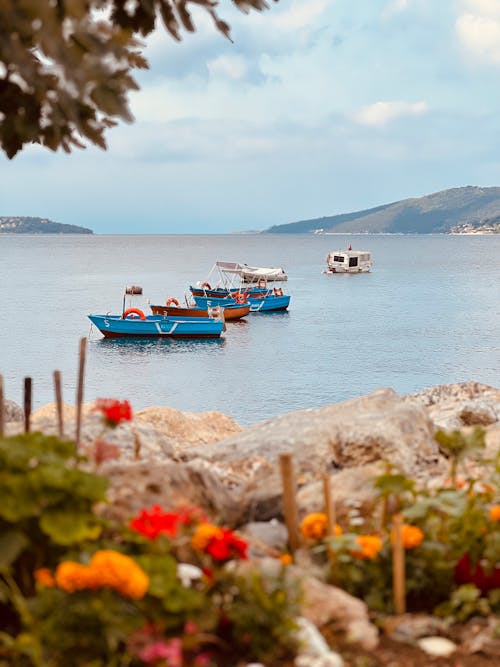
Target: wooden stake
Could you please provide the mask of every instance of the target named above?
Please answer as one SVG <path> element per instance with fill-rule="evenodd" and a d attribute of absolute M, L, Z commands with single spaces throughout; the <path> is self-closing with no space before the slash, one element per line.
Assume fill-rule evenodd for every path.
<path fill-rule="evenodd" d="M 56 370 L 53 374 L 57 412 L 58 428 L 58 435 L 62 439 L 64 431 L 63 416 L 62 393 L 61 372 Z"/>
<path fill-rule="evenodd" d="M 283 501 L 285 522 L 288 533 L 288 540 L 290 551 L 293 554 L 297 549 L 300 543 L 298 531 L 298 512 L 296 502 L 296 487 L 293 468 L 292 454 L 285 453 L 280 455 L 280 464 L 283 487 Z"/>
<path fill-rule="evenodd" d="M 335 534 L 335 526 L 336 522 L 335 509 L 332 502 L 331 488 L 330 477 L 328 473 L 326 473 L 322 476 L 324 499 L 325 513 L 327 517 L 327 527 L 328 525 L 327 535 L 331 536 Z"/>
<path fill-rule="evenodd" d="M 405 571 L 405 553 L 402 535 L 403 520 L 401 514 L 394 514 L 392 523 L 393 543 L 392 547 L 393 557 L 393 591 L 394 607 L 396 614 L 404 614 L 406 610 Z"/>
<path fill-rule="evenodd" d="M 4 437 L 4 392 L 3 377 L 0 373 L 0 437 Z"/>
<path fill-rule="evenodd" d="M 79 364 L 78 379 L 76 401 L 76 406 L 77 410 L 76 417 L 76 421 L 75 442 L 78 449 L 80 443 L 81 425 L 82 408 L 84 388 L 84 377 L 86 354 L 86 349 L 87 339 L 81 337 L 79 351 Z"/>
<path fill-rule="evenodd" d="M 32 406 L 32 377 L 24 377 L 24 425 L 25 433 L 29 433 L 31 425 L 30 422 Z"/>

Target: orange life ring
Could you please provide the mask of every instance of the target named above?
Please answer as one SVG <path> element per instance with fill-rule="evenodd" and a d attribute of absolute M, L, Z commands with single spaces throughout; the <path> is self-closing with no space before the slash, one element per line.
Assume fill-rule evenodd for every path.
<path fill-rule="evenodd" d="M 261 278 L 262 279 L 259 279 L 257 284 L 258 288 L 265 289 L 267 286 L 267 282 L 265 279 Z"/>
<path fill-rule="evenodd" d="M 211 286 L 210 285 L 208 282 L 204 282 L 203 284 L 202 282 L 201 288 L 211 290 Z"/>
<path fill-rule="evenodd" d="M 236 303 L 241 305 L 246 303 L 247 302 L 247 298 L 246 294 L 240 292 L 235 295 L 235 299 Z"/>
<path fill-rule="evenodd" d="M 168 299 L 167 298 L 166 304 L 167 308 L 169 306 L 175 305 L 173 306 L 179 307 L 179 303 L 177 299 L 172 297 Z"/>
<path fill-rule="evenodd" d="M 129 315 L 137 315 L 141 320 L 145 320 L 146 318 L 142 310 L 135 308 L 127 308 L 123 313 L 122 318 L 126 320 Z"/>
<path fill-rule="evenodd" d="M 275 296 L 279 297 L 283 296 L 283 292 L 282 288 L 278 287 L 275 287 L 273 290 Z"/>

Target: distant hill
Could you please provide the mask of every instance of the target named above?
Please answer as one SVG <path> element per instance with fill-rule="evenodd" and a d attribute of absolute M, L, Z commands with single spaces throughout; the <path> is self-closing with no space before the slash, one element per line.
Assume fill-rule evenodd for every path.
<path fill-rule="evenodd" d="M 0 216 L 0 233 L 31 234 L 94 234 L 91 229 L 69 224 L 58 223 L 47 219 L 35 217 L 10 217 Z"/>
<path fill-rule="evenodd" d="M 485 187 L 467 186 L 442 191 L 422 197 L 408 199 L 353 213 L 329 216 L 274 226 L 268 229 L 263 233 L 303 233 L 319 231 L 345 233 L 472 233 L 484 230 L 489 233 L 500 233 L 500 227 L 497 223 L 500 219 L 500 187 Z"/>

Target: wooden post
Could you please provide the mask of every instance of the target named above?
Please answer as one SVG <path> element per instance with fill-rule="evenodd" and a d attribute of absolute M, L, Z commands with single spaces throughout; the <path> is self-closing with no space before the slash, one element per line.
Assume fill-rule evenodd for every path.
<path fill-rule="evenodd" d="M 332 500 L 330 478 L 329 474 L 325 473 L 322 477 L 324 498 L 325 513 L 327 517 L 327 535 L 331 536 L 335 534 L 335 526 L 336 522 L 335 509 L 333 505 Z"/>
<path fill-rule="evenodd" d="M 402 535 L 403 520 L 401 514 L 394 514 L 392 524 L 392 532 L 393 572 L 393 593 L 394 607 L 396 614 L 404 614 L 406 610 L 405 571 L 405 553 Z"/>
<path fill-rule="evenodd" d="M 4 392 L 3 377 L 0 373 L 0 437 L 4 437 Z"/>
<path fill-rule="evenodd" d="M 299 545 L 298 522 L 298 512 L 296 502 L 296 487 L 294 475 L 292 455 L 288 453 L 280 454 L 280 464 L 283 487 L 283 501 L 285 522 L 288 533 L 288 540 L 290 551 L 293 554 L 297 549 Z"/>
<path fill-rule="evenodd" d="M 80 443 L 82 409 L 84 386 L 84 377 L 86 354 L 86 349 L 87 339 L 81 337 L 79 351 L 79 362 L 78 379 L 76 401 L 76 419 L 75 442 L 78 449 Z"/>
<path fill-rule="evenodd" d="M 32 377 L 24 377 L 24 425 L 25 433 L 29 433 L 31 425 L 30 422 L 32 406 Z"/>
<path fill-rule="evenodd" d="M 54 379 L 54 383 L 56 403 L 57 412 L 58 430 L 58 434 L 61 439 L 64 433 L 63 416 L 62 393 L 61 372 L 56 370 L 53 374 Z"/>

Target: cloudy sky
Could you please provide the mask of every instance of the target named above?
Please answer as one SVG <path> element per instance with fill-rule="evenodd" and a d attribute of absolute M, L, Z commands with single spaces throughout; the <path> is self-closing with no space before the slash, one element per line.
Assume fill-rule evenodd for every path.
<path fill-rule="evenodd" d="M 0 157 L 0 215 L 31 215 L 91 227 L 96 233 L 213 233 L 265 228 L 274 224 L 352 211 L 461 185 L 500 186 L 500 0 L 281 0 L 263 14 L 242 15 L 223 0 L 220 12 L 232 25 L 233 44 L 217 33 L 204 15 L 197 16 L 198 31 L 177 44 L 161 30 L 149 40 L 146 51 L 152 69 L 137 77 L 142 89 L 130 98 L 135 124 L 118 126 L 108 134 L 109 151 L 90 148 L 68 156 L 30 147 L 12 161 Z"/>

